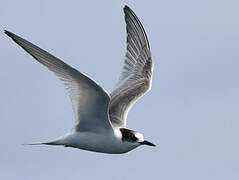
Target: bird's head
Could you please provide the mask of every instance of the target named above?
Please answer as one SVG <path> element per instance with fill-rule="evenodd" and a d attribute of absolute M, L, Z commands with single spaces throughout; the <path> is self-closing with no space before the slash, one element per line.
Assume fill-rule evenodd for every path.
<path fill-rule="evenodd" d="M 128 142 L 134 144 L 136 146 L 145 145 L 152 146 L 156 147 L 154 146 L 157 146 L 152 143 L 148 141 L 144 140 L 144 138 L 142 134 L 135 131 L 123 128 L 120 128 L 120 131 L 122 135 L 122 141 L 124 142 Z"/>

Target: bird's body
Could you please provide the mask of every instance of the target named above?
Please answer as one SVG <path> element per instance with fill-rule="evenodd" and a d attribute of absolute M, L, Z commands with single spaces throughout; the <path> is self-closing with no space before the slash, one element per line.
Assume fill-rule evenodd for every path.
<path fill-rule="evenodd" d="M 118 129 L 108 133 L 104 133 L 84 132 L 71 132 L 63 136 L 49 142 L 41 143 L 38 144 L 57 145 L 62 145 L 66 147 L 70 147 L 97 152 L 113 154 L 119 154 L 131 151 L 131 150 L 140 145 L 124 142 L 122 141 L 122 137 L 120 132 Z"/>
<path fill-rule="evenodd" d="M 127 50 L 125 63 L 121 77 L 114 90 L 109 94 L 93 80 L 65 63 L 59 59 L 26 40 L 8 31 L 4 32 L 39 62 L 45 66 L 57 76 L 67 86 L 73 106 L 76 122 L 75 128 L 70 133 L 50 141 L 38 143 L 33 143 L 28 145 L 37 145 L 41 144 L 52 145 L 59 145 L 87 150 L 97 152 L 116 154 L 128 152 L 141 145 L 147 145 L 154 146 L 156 145 L 144 140 L 143 134 L 127 129 L 126 128 L 126 121 L 128 112 L 137 99 L 150 90 L 151 86 L 153 68 L 153 64 L 148 40 L 142 25 L 135 14 L 129 7 L 125 6 L 124 10 L 127 29 Z"/>

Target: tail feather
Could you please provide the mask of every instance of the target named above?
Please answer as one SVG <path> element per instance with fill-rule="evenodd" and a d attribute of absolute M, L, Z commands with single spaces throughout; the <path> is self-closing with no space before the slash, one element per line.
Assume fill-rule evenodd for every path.
<path fill-rule="evenodd" d="M 58 142 L 60 141 L 50 141 L 48 142 L 42 142 L 30 143 L 26 143 L 22 145 L 64 145 Z"/>
<path fill-rule="evenodd" d="M 49 143 L 47 142 L 40 142 L 36 143 L 25 143 L 22 145 L 47 145 L 48 144 L 49 146 Z"/>
<path fill-rule="evenodd" d="M 64 141 L 64 137 L 60 137 L 46 142 L 42 142 L 30 143 L 22 144 L 25 145 L 65 145 Z"/>

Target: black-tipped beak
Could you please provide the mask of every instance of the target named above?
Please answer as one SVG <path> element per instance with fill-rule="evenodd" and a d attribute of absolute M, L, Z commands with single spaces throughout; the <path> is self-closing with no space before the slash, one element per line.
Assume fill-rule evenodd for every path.
<path fill-rule="evenodd" d="M 142 145 L 146 145 L 156 147 L 154 146 L 157 146 L 152 143 L 148 141 L 144 140 L 144 141 L 139 143 Z"/>

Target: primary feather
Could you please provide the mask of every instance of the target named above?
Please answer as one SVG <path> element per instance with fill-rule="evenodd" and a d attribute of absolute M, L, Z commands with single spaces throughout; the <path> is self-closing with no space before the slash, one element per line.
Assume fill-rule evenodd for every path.
<path fill-rule="evenodd" d="M 93 131 L 97 132 L 103 130 L 107 130 L 107 131 L 112 129 L 111 125 L 108 119 L 108 109 L 110 98 L 108 94 L 101 87 L 88 77 L 78 71 L 65 63 L 59 59 L 26 40 L 8 31 L 4 32 L 39 62 L 45 66 L 57 76 L 67 86 L 73 106 L 76 122 L 75 131 Z"/>
<path fill-rule="evenodd" d="M 116 127 L 126 127 L 126 121 L 128 112 L 133 104 L 143 95 L 150 89 L 151 85 L 153 66 L 152 58 L 149 44 L 144 28 L 135 14 L 127 5 L 124 9 L 125 16 L 127 35 L 127 49 L 125 61 L 122 73 L 118 83 L 114 89 L 110 94 L 111 98 L 109 111 L 111 123 Z"/>

